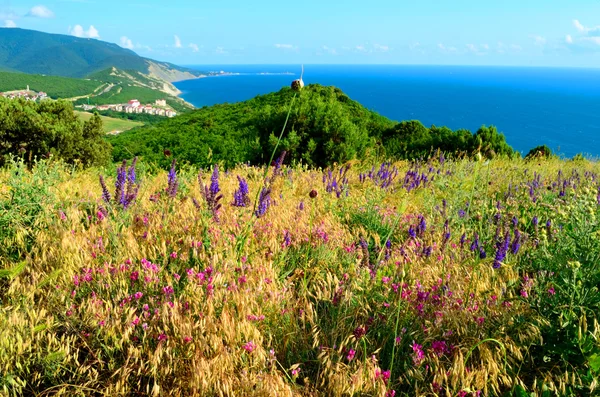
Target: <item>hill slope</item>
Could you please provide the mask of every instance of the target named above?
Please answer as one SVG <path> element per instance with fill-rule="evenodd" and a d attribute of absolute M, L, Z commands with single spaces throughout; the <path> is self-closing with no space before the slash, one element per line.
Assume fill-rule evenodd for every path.
<path fill-rule="evenodd" d="M 131 153 L 142 156 L 166 166 L 168 161 L 162 154 L 165 149 L 170 150 L 179 160 L 208 166 L 212 161 L 223 161 L 230 164 L 249 161 L 255 163 L 266 162 L 285 121 L 294 93 L 290 88 L 284 88 L 278 92 L 260 96 L 244 102 L 206 107 L 154 125 L 129 131 L 111 139 L 116 159 L 129 158 Z M 345 161 L 365 154 L 368 148 L 373 146 L 373 137 L 380 135 L 382 131 L 393 126 L 393 122 L 353 101 L 337 88 L 309 84 L 296 97 L 281 149 L 289 152 L 288 158 L 313 165 L 323 165 L 336 161 Z"/>
<path fill-rule="evenodd" d="M 171 82 L 200 77 L 202 73 L 165 62 L 144 58 L 132 51 L 121 47 L 115 44 L 93 39 L 78 38 L 73 36 L 53 34 L 16 28 L 0 28 L 0 71 L 79 78 L 88 77 L 105 82 L 109 81 L 106 77 L 112 75 L 121 82 L 126 79 L 128 84 L 133 80 L 135 86 L 151 88 L 175 96 L 180 93 Z"/>
<path fill-rule="evenodd" d="M 445 127 L 426 127 L 417 121 L 396 123 L 366 108 L 352 100 L 337 88 L 310 84 L 297 94 L 288 88 L 243 102 L 206 107 L 154 125 L 132 130 L 112 139 L 114 160 L 130 158 L 131 154 L 144 156 L 162 166 L 168 166 L 169 160 L 162 155 L 163 151 L 168 150 L 181 161 L 208 166 L 217 160 L 229 165 L 242 162 L 263 163 L 268 162 L 291 105 L 290 118 L 277 151 L 288 150 L 288 160 L 301 162 L 313 166 L 325 166 L 367 156 L 371 154 L 396 159 L 428 158 L 438 149 L 457 156 L 479 153 L 490 158 L 498 154 L 512 156 L 514 152 L 496 128 L 483 126 L 475 133 L 465 130 L 454 131 Z"/>

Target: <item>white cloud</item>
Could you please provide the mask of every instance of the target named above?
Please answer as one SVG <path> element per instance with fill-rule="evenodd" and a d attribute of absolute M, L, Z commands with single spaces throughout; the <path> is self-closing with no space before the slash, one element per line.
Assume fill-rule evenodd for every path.
<path fill-rule="evenodd" d="M 533 38 L 534 42 L 535 45 L 540 46 L 544 45 L 546 42 L 547 41 L 545 37 L 537 35 L 534 35 L 530 37 Z"/>
<path fill-rule="evenodd" d="M 69 27 L 69 34 L 70 34 L 77 37 L 84 38 L 92 38 L 96 39 L 100 37 L 98 31 L 92 24 L 87 31 L 80 25 L 75 25 L 73 28 Z"/>
<path fill-rule="evenodd" d="M 487 51 L 490 48 L 488 44 L 484 44 L 483 43 L 482 48 Z"/>
<path fill-rule="evenodd" d="M 565 41 L 567 44 L 571 44 L 573 43 L 573 39 L 571 35 L 566 35 L 565 40 Z"/>
<path fill-rule="evenodd" d="M 587 30 L 580 22 L 580 21 L 575 19 L 574 21 L 573 19 L 573 23 L 576 29 L 580 32 L 586 32 Z"/>
<path fill-rule="evenodd" d="M 474 52 L 478 52 L 478 50 L 477 46 L 476 46 L 472 44 L 467 44 L 466 46 L 469 51 Z"/>
<path fill-rule="evenodd" d="M 174 35 L 174 42 L 175 40 L 174 47 L 177 48 L 182 48 L 182 44 L 180 38 L 176 35 Z"/>
<path fill-rule="evenodd" d="M 133 49 L 134 47 L 134 46 L 131 39 L 127 38 L 126 36 L 122 36 L 120 39 L 120 46 L 127 49 Z"/>
<path fill-rule="evenodd" d="M 588 42 L 600 46 L 600 36 L 593 36 L 589 37 L 585 37 L 581 38 L 581 41 L 586 42 Z"/>
<path fill-rule="evenodd" d="M 360 52 L 366 52 L 366 50 L 365 46 L 361 45 L 359 45 L 355 47 L 356 50 Z"/>
<path fill-rule="evenodd" d="M 332 55 L 338 55 L 338 53 L 336 49 L 335 48 L 331 48 L 325 45 L 323 45 L 322 48 L 322 50 Z"/>
<path fill-rule="evenodd" d="M 285 49 L 293 49 L 294 47 L 293 45 L 289 44 L 276 44 L 274 45 L 276 48 Z"/>
<path fill-rule="evenodd" d="M 448 53 L 456 53 L 458 48 L 451 46 L 448 47 L 441 43 L 438 44 L 438 49 L 443 52 Z"/>
<path fill-rule="evenodd" d="M 33 7 L 32 7 L 26 15 L 27 16 L 31 17 L 46 18 L 52 18 L 55 16 L 53 12 L 46 7 L 42 5 L 38 5 Z"/>
<path fill-rule="evenodd" d="M 12 20 L 5 20 L 4 23 L 4 27 L 7 28 L 15 28 L 17 27 L 16 23 Z"/>
<path fill-rule="evenodd" d="M 511 43 L 510 48 L 514 51 L 522 51 L 523 48 L 520 45 L 512 44 Z"/>
<path fill-rule="evenodd" d="M 389 51 L 389 46 L 385 45 L 375 44 L 374 45 L 375 50 L 381 52 L 385 52 Z"/>
<path fill-rule="evenodd" d="M 199 46 L 197 44 L 191 43 L 190 43 L 188 47 L 192 49 L 194 53 L 195 52 L 199 52 Z"/>
<path fill-rule="evenodd" d="M 217 47 L 216 47 L 215 51 L 218 55 L 219 54 L 223 55 L 228 54 L 228 50 L 227 52 L 223 47 L 219 46 Z"/>
<path fill-rule="evenodd" d="M 420 43 L 418 42 L 416 42 L 412 44 L 409 44 L 409 48 L 410 50 L 414 50 L 418 48 L 419 46 L 420 48 Z"/>

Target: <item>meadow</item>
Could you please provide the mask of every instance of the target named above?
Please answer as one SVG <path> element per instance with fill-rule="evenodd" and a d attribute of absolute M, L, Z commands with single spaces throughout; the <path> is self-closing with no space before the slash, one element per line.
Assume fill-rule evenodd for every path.
<path fill-rule="evenodd" d="M 100 115 L 104 132 L 109 133 L 113 133 L 116 131 L 121 132 L 129 130 L 133 128 L 138 127 L 143 125 L 143 123 L 124 119 L 109 117 Z M 86 112 L 77 111 L 73 112 L 83 121 L 87 121 L 91 118 L 93 114 Z"/>
<path fill-rule="evenodd" d="M 0 172 L 0 393 L 5 395 L 346 396 L 580 396 L 597 394 L 600 371 L 600 238 L 600 165 L 584 159 L 446 159 L 441 153 L 428 161 L 376 163 L 354 161 L 327 169 L 309 168 L 277 160 L 270 166 L 213 167 L 208 169 L 174 165 L 168 173 L 141 159 L 115 167 L 82 169 L 56 161 L 42 161 L 29 168 L 16 159 Z"/>

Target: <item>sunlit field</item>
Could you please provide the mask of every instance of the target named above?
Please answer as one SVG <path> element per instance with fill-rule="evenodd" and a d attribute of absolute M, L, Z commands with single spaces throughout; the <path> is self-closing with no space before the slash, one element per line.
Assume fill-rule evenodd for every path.
<path fill-rule="evenodd" d="M 0 172 L 0 395 L 12 395 L 337 396 L 517 396 L 595 395 L 600 373 L 600 283 L 599 164 L 585 160 L 449 160 L 439 155 L 429 162 L 384 164 L 352 163 L 326 170 L 305 169 L 277 161 L 267 169 L 247 166 L 203 170 L 175 165 L 169 174 L 141 160 L 114 168 L 81 171 L 58 162 L 41 162 L 30 170 L 17 161 Z"/>

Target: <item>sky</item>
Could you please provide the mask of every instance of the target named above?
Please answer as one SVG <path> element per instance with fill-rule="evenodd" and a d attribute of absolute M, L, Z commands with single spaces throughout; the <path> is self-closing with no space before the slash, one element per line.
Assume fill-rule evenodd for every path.
<path fill-rule="evenodd" d="M 170 1 L 128 0 L 0 0 L 0 27 L 14 27 L 93 38 L 118 44 L 143 56 L 182 65 L 233 64 L 387 64 L 488 65 L 575 67 L 600 67 L 600 0 L 377 0 L 367 1 L 347 0 L 259 1 L 237 0 L 174 0 Z"/>

